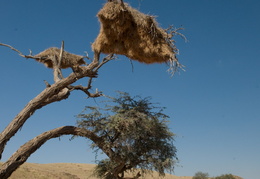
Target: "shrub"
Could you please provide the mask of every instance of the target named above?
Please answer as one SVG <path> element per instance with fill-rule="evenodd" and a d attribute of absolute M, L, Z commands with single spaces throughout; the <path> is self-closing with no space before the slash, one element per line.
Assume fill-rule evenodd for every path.
<path fill-rule="evenodd" d="M 215 177 L 215 179 L 237 179 L 231 174 L 226 174 L 224 175 L 220 175 L 222 176 Z"/>
<path fill-rule="evenodd" d="M 209 178 L 209 174 L 208 173 L 198 172 L 196 173 L 195 174 L 192 179 L 208 179 Z"/>

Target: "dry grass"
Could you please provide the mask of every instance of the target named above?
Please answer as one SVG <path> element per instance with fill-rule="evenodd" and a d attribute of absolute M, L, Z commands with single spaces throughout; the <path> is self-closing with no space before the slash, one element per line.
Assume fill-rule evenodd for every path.
<path fill-rule="evenodd" d="M 38 54 L 34 56 L 36 60 L 43 64 L 47 67 L 49 68 L 53 68 L 53 61 L 58 59 L 60 54 L 60 49 L 55 47 L 51 47 L 53 48 L 49 48 Z M 78 66 L 86 63 L 85 62 L 83 59 L 83 56 L 81 56 L 69 53 L 69 52 L 64 51 L 63 53 L 63 57 L 60 66 L 60 68 L 64 68 L 63 69 L 75 66 Z"/>
<path fill-rule="evenodd" d="M 11 175 L 10 179 L 98 179 L 95 177 L 91 177 L 95 164 L 90 164 L 68 163 L 61 163 L 41 164 L 29 163 L 25 163 L 16 171 Z M 192 177 L 190 176 L 178 176 L 167 174 L 166 175 L 163 179 L 192 179 Z M 152 177 L 149 175 L 141 179 L 157 179 L 159 178 L 158 173 L 154 172 Z M 243 178 L 236 176 L 234 177 L 237 179 L 243 179 Z M 1 167 L 1 162 L 0 165 Z"/>
<path fill-rule="evenodd" d="M 167 31 L 159 27 L 153 16 L 147 15 L 142 13 L 135 9 L 131 7 L 126 3 L 122 6 L 122 4 L 117 2 L 107 2 L 104 6 L 98 13 L 97 15 L 101 24 L 100 32 L 98 36 L 92 46 L 93 51 L 100 52 L 108 54 L 112 53 L 117 54 L 124 55 L 131 59 L 136 60 L 140 62 L 149 64 L 152 63 L 158 63 L 169 62 L 174 65 L 178 67 L 180 65 L 176 57 L 177 49 L 171 39 L 172 38 L 172 34 L 167 33 Z"/>
<path fill-rule="evenodd" d="M 24 163 L 18 170 L 14 172 L 10 178 L 11 179 L 29 179 L 27 178 L 34 179 L 98 179 L 94 177 L 91 177 L 92 171 L 95 165 L 93 164 L 87 164 L 65 163 L 58 163 L 48 164 L 44 164 Z M 164 179 L 192 179 L 192 177 L 188 177 L 184 176 L 181 177 L 167 174 Z M 153 178 L 152 176 L 148 176 L 142 179 L 157 179 L 159 178 L 157 173 L 154 173 Z"/>

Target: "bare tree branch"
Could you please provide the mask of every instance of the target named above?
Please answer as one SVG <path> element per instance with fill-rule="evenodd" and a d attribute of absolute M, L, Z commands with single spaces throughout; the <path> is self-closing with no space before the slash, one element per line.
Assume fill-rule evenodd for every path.
<path fill-rule="evenodd" d="M 103 96 L 102 92 L 97 90 L 97 88 L 95 92 L 96 93 L 90 93 L 89 90 L 91 88 L 87 87 L 84 87 L 80 85 L 74 86 L 70 85 L 68 88 L 71 90 L 80 90 L 87 94 L 89 98 L 94 98 L 98 97 Z"/>
<path fill-rule="evenodd" d="M 62 41 L 60 52 L 58 63 L 58 68 L 60 68 L 63 55 L 64 49 L 64 41 Z"/>
<path fill-rule="evenodd" d="M 54 81 L 57 82 L 61 79 L 63 78 L 63 77 L 61 69 L 61 65 L 64 49 L 64 41 L 62 41 L 60 52 L 59 57 L 54 56 L 50 57 L 52 58 L 53 65 L 53 69 Z"/>
<path fill-rule="evenodd" d="M 92 132 L 82 128 L 71 126 L 63 126 L 43 133 L 34 138 L 26 143 L 17 150 L 1 167 L 0 172 L 0 178 L 2 179 L 6 179 L 21 165 L 28 159 L 31 154 L 32 154 L 38 149 L 47 141 L 53 138 L 55 138 L 59 137 L 63 135 L 73 135 L 78 136 L 85 137 L 91 140 L 101 147 L 106 154 L 110 155 L 110 151 L 104 147 L 102 138 L 101 138 L 97 136 Z"/>
<path fill-rule="evenodd" d="M 16 52 L 21 56 L 26 58 L 25 55 L 24 55 L 18 50 L 11 46 L 7 44 L 0 43 L 1 46 L 5 46 Z"/>
<path fill-rule="evenodd" d="M 11 46 L 7 44 L 0 43 L 1 46 L 3 46 L 7 47 L 16 52 L 22 57 L 27 58 L 38 59 L 40 58 L 35 58 L 35 57 L 31 55 L 32 53 L 30 50 L 30 55 L 25 55 L 23 54 L 18 50 Z"/>
<path fill-rule="evenodd" d="M 44 82 L 46 86 L 46 88 L 50 87 L 51 86 L 45 79 Z"/>
<path fill-rule="evenodd" d="M 85 87 L 81 85 L 74 86 L 72 85 L 68 86 L 69 90 L 80 90 L 87 94 L 89 98 L 94 98 L 98 97 L 103 96 L 102 92 L 101 92 L 96 89 L 96 92 L 94 93 L 90 93 L 89 91 L 92 87 L 92 79 L 95 77 L 89 77 L 89 79 L 87 87 Z M 115 56 L 112 54 L 107 55 L 105 58 L 104 57 L 101 63 L 95 68 L 94 72 L 97 72 L 99 69 L 100 68 L 105 64 L 111 60 L 115 59 Z M 76 70 L 74 69 L 74 71 L 78 71 Z"/>
<path fill-rule="evenodd" d="M 114 54 L 110 54 L 108 55 L 104 58 L 103 59 L 101 63 L 99 64 L 95 70 L 98 71 L 98 69 L 111 60 L 115 59 L 116 57 L 115 58 Z"/>
<path fill-rule="evenodd" d="M 68 87 L 79 79 L 86 77 L 90 77 L 91 78 L 96 77 L 97 72 L 100 67 L 110 60 L 103 60 L 99 65 L 99 58 L 100 54 L 95 52 L 94 60 L 90 64 L 86 66 L 79 66 L 77 71 L 71 73 L 68 77 L 61 79 L 52 85 L 49 86 L 45 89 L 37 96 L 28 103 L 22 110 L 9 124 L 0 134 L 0 160 L 6 144 L 16 133 L 23 125 L 30 116 L 33 115 L 36 110 L 41 108 L 48 104 L 65 99 L 70 95 Z M 5 46 L 17 52 L 21 56 L 25 58 L 35 58 L 32 56 L 28 56 L 24 55 L 18 50 L 9 45 L 4 44 L 0 43 L 1 46 Z M 99 95 L 90 93 L 87 95 L 97 97 L 101 95 Z"/>
<path fill-rule="evenodd" d="M 91 58 L 89 56 L 87 51 L 83 52 L 87 55 L 83 56 L 85 58 L 89 60 L 91 60 Z"/>

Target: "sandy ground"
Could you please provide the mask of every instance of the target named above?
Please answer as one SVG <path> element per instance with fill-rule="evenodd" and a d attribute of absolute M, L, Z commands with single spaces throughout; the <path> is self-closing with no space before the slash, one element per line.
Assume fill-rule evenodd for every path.
<path fill-rule="evenodd" d="M 98 179 L 96 178 L 91 176 L 93 167 L 96 165 L 92 164 L 88 164 L 68 163 L 59 163 L 45 164 L 25 163 L 25 164 L 21 166 L 18 170 L 14 172 L 10 178 L 11 179 Z M 167 174 L 164 178 L 165 179 L 192 179 L 192 177 L 184 176 L 176 176 Z M 157 174 L 152 175 L 154 176 L 149 176 L 142 178 L 145 179 L 157 179 L 159 178 Z"/>

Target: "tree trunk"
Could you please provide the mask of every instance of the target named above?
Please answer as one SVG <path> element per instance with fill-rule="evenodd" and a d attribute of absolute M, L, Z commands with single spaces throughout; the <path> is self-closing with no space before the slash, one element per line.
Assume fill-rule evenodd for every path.
<path fill-rule="evenodd" d="M 43 133 L 29 141 L 22 146 L 10 157 L 8 161 L 7 161 L 1 166 L 0 173 L 0 178 L 2 179 L 6 179 L 11 176 L 12 173 L 29 158 L 29 156 L 33 153 L 39 148 L 47 141 L 50 139 L 59 137 L 63 135 L 73 135 L 85 137 L 89 138 L 91 140 L 97 144 L 101 146 L 103 146 L 103 140 L 92 132 L 85 129 L 72 126 L 63 126 L 65 127 L 60 127 Z"/>
<path fill-rule="evenodd" d="M 1 133 L 0 136 L 0 160 L 6 144 L 16 133 L 23 125 L 30 116 L 38 109 L 48 104 L 65 99 L 69 96 L 69 91 L 64 89 L 68 86 L 70 85 L 79 79 L 85 77 L 92 77 L 96 75 L 96 72 L 94 72 L 95 68 L 98 67 L 98 59 L 95 59 L 92 63 L 87 66 L 81 67 L 80 66 L 80 70 L 71 74 L 66 78 L 62 79 L 44 90 L 37 96 L 28 103 L 24 108 L 10 123 Z"/>

